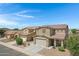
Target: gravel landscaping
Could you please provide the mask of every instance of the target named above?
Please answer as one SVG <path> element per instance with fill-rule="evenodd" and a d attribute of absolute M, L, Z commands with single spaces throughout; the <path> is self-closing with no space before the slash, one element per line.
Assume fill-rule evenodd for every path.
<path fill-rule="evenodd" d="M 11 45 L 21 48 L 27 48 L 23 46 L 25 45 L 21 45 L 13 44 Z"/>
<path fill-rule="evenodd" d="M 66 49 L 65 48 L 65 52 L 62 52 L 57 49 L 58 48 L 54 49 L 53 48 L 51 49 L 44 49 L 38 52 L 39 54 L 47 56 L 70 56 L 70 54 L 68 50 Z"/>
<path fill-rule="evenodd" d="M 1 41 L 5 43 L 9 42 L 14 41 L 14 40 L 2 39 L 4 40 L 0 40 Z"/>

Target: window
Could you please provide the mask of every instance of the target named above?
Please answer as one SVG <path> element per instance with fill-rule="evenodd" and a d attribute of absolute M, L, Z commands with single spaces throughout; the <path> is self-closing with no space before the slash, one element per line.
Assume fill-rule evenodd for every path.
<path fill-rule="evenodd" d="M 64 32 L 66 30 L 56 30 L 56 32 Z"/>
<path fill-rule="evenodd" d="M 64 32 L 64 30 L 59 31 L 62 32 Z"/>
<path fill-rule="evenodd" d="M 42 32 L 45 33 L 46 31 L 46 29 L 42 29 Z"/>
<path fill-rule="evenodd" d="M 56 32 L 59 32 L 59 30 L 56 30 Z"/>
<path fill-rule="evenodd" d="M 60 32 L 63 32 L 63 30 L 60 30 Z"/>

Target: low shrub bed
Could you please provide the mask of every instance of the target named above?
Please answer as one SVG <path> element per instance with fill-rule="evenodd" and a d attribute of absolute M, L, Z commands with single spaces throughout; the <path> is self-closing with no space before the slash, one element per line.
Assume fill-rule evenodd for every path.
<path fill-rule="evenodd" d="M 58 48 L 60 52 L 61 51 L 64 52 L 65 51 L 64 47 L 60 47 Z"/>

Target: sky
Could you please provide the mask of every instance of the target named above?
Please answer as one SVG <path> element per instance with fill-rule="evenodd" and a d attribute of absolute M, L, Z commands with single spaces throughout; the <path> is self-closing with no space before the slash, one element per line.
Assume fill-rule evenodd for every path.
<path fill-rule="evenodd" d="M 70 27 L 68 28 L 79 28 L 79 4 L 75 3 L 77 4 L 60 3 L 0 3 L 0 28 L 23 28 L 29 26 L 33 26 L 46 25 L 61 24 L 66 24 Z"/>

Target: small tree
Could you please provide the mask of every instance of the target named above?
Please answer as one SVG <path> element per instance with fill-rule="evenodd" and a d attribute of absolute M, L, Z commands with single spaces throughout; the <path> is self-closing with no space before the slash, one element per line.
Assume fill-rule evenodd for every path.
<path fill-rule="evenodd" d="M 70 50 L 71 55 L 73 55 L 76 56 L 74 55 L 78 56 L 79 54 L 79 37 L 77 36 L 72 35 L 68 40 L 67 38 L 66 47 L 66 48 Z"/>
<path fill-rule="evenodd" d="M 3 37 L 4 35 L 5 30 L 1 29 L 0 30 L 0 36 Z"/>
<path fill-rule="evenodd" d="M 23 44 L 23 40 L 19 37 L 17 37 L 16 40 L 17 45 L 22 45 Z"/>
<path fill-rule="evenodd" d="M 71 53 L 75 56 L 79 56 L 79 43 L 77 43 L 72 49 L 73 53 Z"/>
<path fill-rule="evenodd" d="M 13 30 L 20 30 L 18 28 L 14 28 Z"/>
<path fill-rule="evenodd" d="M 71 29 L 71 32 L 74 34 L 76 34 L 76 29 Z"/>

